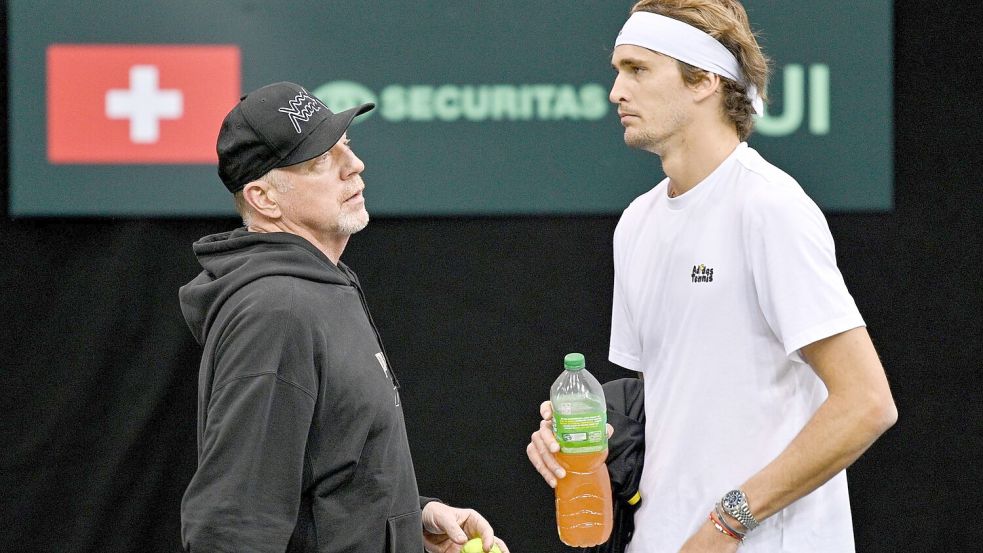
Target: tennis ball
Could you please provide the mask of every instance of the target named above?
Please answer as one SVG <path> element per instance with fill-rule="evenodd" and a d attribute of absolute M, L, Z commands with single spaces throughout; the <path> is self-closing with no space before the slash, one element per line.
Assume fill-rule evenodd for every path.
<path fill-rule="evenodd" d="M 470 540 L 464 545 L 461 551 L 463 553 L 484 553 L 482 545 L 482 539 L 478 537 Z M 493 544 L 492 548 L 490 549 L 489 553 L 502 553 L 497 544 Z"/>

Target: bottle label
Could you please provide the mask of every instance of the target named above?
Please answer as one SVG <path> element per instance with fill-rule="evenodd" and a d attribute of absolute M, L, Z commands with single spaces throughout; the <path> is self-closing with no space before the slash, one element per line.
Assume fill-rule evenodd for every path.
<path fill-rule="evenodd" d="M 566 454 L 579 454 L 600 452 L 607 448 L 606 411 L 592 411 L 566 414 L 562 413 L 564 406 L 560 406 L 554 414 L 553 430 L 562 452 Z"/>

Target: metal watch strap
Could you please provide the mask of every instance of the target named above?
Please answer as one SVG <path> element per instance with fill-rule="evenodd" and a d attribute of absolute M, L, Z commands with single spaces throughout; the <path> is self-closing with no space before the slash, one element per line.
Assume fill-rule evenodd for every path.
<path fill-rule="evenodd" d="M 722 509 L 728 514 L 740 522 L 746 529 L 749 532 L 755 529 L 759 524 L 752 514 L 748 505 L 746 496 L 743 491 L 738 489 L 731 491 L 724 495 L 720 502 Z"/>

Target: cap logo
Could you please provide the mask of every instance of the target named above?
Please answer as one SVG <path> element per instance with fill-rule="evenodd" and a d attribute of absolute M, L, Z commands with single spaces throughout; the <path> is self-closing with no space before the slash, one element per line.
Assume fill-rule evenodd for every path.
<path fill-rule="evenodd" d="M 311 116 L 322 108 L 320 101 L 310 95 L 305 91 L 296 95 L 293 99 L 289 101 L 289 107 L 281 107 L 277 111 L 287 114 L 293 126 L 299 135 L 302 131 L 300 125 L 301 121 L 305 122 L 309 121 Z"/>

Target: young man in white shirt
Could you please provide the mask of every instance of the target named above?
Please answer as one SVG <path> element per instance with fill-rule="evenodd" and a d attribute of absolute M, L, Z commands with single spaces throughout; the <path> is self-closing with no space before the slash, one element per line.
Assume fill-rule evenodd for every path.
<path fill-rule="evenodd" d="M 639 508 L 629 552 L 775 552 L 794 551 L 851 552 L 855 551 L 845 469 L 896 421 L 897 413 L 884 371 L 860 315 L 836 265 L 833 241 L 822 213 L 792 177 L 770 164 L 746 144 L 756 112 L 760 114 L 769 66 L 752 33 L 743 7 L 735 0 L 643 0 L 637 3 L 616 41 L 612 64 L 617 74 L 609 99 L 617 105 L 627 145 L 660 155 L 667 178 L 627 207 L 614 234 L 615 276 L 610 361 L 645 375 L 646 447 Z M 552 411 L 547 401 L 541 406 L 542 422 L 527 449 L 530 460 L 552 487 L 565 473 L 552 454 L 559 450 L 551 430 Z"/>

